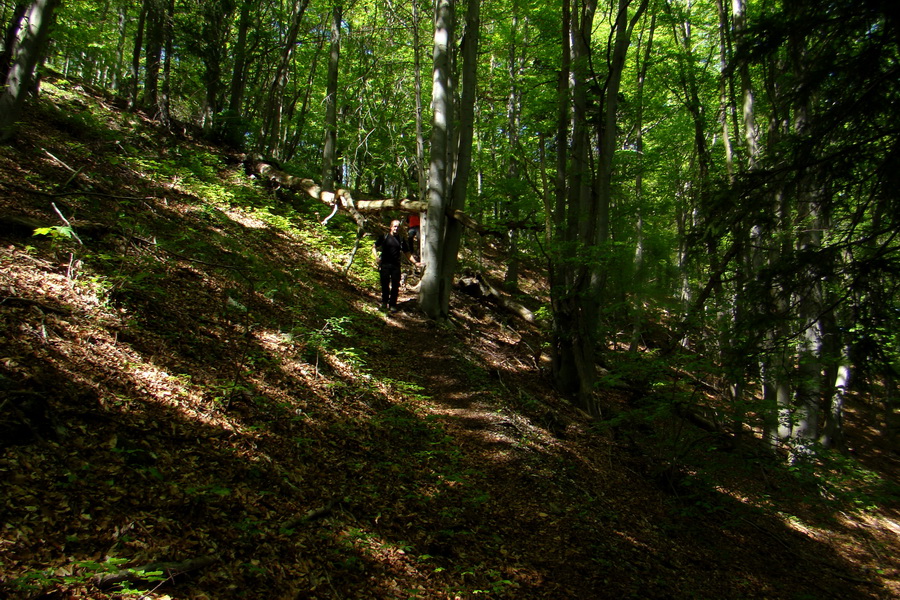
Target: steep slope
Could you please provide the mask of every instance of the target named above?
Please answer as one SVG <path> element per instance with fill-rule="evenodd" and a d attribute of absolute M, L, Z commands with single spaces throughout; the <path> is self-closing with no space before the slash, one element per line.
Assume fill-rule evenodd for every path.
<path fill-rule="evenodd" d="M 340 217 L 322 229 L 309 202 L 262 186 L 244 173 L 239 158 L 114 110 L 105 98 L 57 81 L 34 108 L 14 145 L 0 148 L 0 338 L 0 472 L 4 527 L 0 536 L 2 592 L 15 598 L 114 598 L 135 589 L 148 598 L 844 598 L 885 598 L 897 592 L 897 533 L 874 525 L 860 534 L 859 522 L 807 505 L 802 490 L 781 482 L 765 490 L 739 488 L 754 477 L 717 481 L 660 477 L 661 465 L 634 438 L 592 422 L 551 390 L 540 369 L 542 332 L 461 295 L 454 298 L 453 322 L 438 326 L 420 316 L 408 292 L 397 315 L 378 314 L 374 275 L 362 259 L 343 275 L 356 235 Z M 788 504 L 764 506 L 756 499 L 777 489 Z"/>

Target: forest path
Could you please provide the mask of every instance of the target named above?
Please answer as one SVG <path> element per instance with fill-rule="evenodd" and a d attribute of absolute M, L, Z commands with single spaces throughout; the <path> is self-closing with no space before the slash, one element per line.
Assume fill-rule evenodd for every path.
<path fill-rule="evenodd" d="M 554 395 L 532 360 L 535 332 L 532 327 L 509 323 L 468 297 L 453 295 L 450 322 L 439 326 L 419 312 L 415 295 L 404 289 L 401 294 L 398 313 L 382 314 L 381 347 L 367 366 L 382 378 L 410 384 L 418 390 L 411 403 L 421 419 L 442 432 L 445 444 L 455 449 L 439 458 L 435 469 L 446 474 L 451 489 L 439 516 L 422 516 L 423 525 L 433 520 L 440 522 L 440 534 L 430 537 L 424 548 L 430 554 L 449 557 L 488 552 L 504 567 L 496 568 L 494 593 L 505 598 L 513 581 L 543 598 L 604 598 L 600 590 L 609 588 L 610 572 L 596 569 L 597 548 L 605 544 L 613 555 L 631 551 L 632 544 L 607 543 L 611 532 L 599 521 L 605 515 L 620 513 L 622 520 L 646 522 L 634 507 L 634 487 L 626 485 L 621 471 L 600 469 L 594 461 L 610 452 L 596 436 L 590 436 L 572 407 Z M 631 578 L 621 571 L 616 586 L 633 590 Z M 560 425 L 563 412 L 569 428 Z"/>

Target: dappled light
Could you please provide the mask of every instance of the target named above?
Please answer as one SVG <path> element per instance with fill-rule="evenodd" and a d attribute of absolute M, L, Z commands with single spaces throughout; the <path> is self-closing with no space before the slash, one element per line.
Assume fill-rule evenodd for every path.
<path fill-rule="evenodd" d="M 435 322 L 421 313 L 413 285 L 402 288 L 397 312 L 381 312 L 376 274 L 365 258 L 344 274 L 358 231 L 356 222 L 341 213 L 325 229 L 307 199 L 248 177 L 238 155 L 120 117 L 91 94 L 79 92 L 78 102 L 117 126 L 90 132 L 48 124 L 46 104 L 36 104 L 15 146 L 0 146 L 0 215 L 26 216 L 50 228 L 63 212 L 82 239 L 0 230 L 0 434 L 2 592 L 16 598 L 275 598 L 546 598 L 796 598 L 812 596 L 867 600 L 899 594 L 900 526 L 890 489 L 878 486 L 898 473 L 893 454 L 882 444 L 860 462 L 859 478 L 871 477 L 873 498 L 852 495 L 856 482 L 835 463 L 830 481 L 797 465 L 790 469 L 760 451 L 752 434 L 743 454 L 677 411 L 687 395 L 719 410 L 703 369 L 691 362 L 659 364 L 648 344 L 611 367 L 596 393 L 602 416 L 593 418 L 554 386 L 549 371 L 547 322 L 522 320 L 486 299 L 453 292 L 449 318 Z M 549 299 L 541 257 L 524 256 L 515 294 L 537 312 Z M 482 237 L 464 243 L 462 260 L 499 280 L 506 265 L 505 247 Z M 847 415 L 851 447 L 880 444 L 856 411 L 875 410 L 861 401 Z M 46 146 L 57 159 L 28 160 L 28 152 Z M 56 90 L 42 99 L 65 106 L 74 100 Z M 639 380 L 652 368 L 663 374 L 647 386 Z"/>

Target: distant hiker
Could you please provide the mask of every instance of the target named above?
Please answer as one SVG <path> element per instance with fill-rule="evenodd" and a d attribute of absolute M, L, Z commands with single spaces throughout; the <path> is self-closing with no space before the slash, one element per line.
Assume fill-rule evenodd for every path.
<path fill-rule="evenodd" d="M 408 235 L 408 240 L 410 251 L 416 258 L 418 260 L 420 256 L 419 248 L 418 248 L 420 229 L 420 216 L 414 213 L 407 216 Z"/>
<path fill-rule="evenodd" d="M 401 278 L 401 257 L 405 256 L 413 265 L 420 266 L 412 257 L 407 240 L 402 238 L 400 234 L 400 220 L 392 220 L 390 226 L 390 232 L 379 237 L 374 243 L 373 250 L 379 268 L 382 297 L 381 309 L 396 312 Z"/>

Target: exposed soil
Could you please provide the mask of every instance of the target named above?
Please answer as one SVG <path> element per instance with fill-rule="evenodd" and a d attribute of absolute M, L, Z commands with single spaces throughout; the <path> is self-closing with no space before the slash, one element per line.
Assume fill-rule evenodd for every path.
<path fill-rule="evenodd" d="M 0 503 L 0 593 L 13 598 L 119 598 L 125 592 L 97 576 L 127 567 L 163 571 L 162 580 L 125 583 L 148 598 L 387 598 L 542 598 L 867 599 L 900 597 L 900 520 L 895 496 L 876 497 L 877 508 L 862 512 L 823 494 L 822 486 L 782 471 L 776 462 L 718 447 L 681 420 L 637 418 L 597 422 L 560 397 L 548 383 L 540 350 L 547 333 L 463 294 L 454 294 L 452 320 L 438 325 L 419 314 L 413 293 L 405 289 L 399 314 L 381 315 L 376 291 L 361 264 L 345 277 L 340 258 L 317 244 L 328 237 L 303 199 L 259 187 L 225 151 L 161 132 L 139 118 L 110 111 L 103 130 L 92 115 L 103 97 L 57 93 L 34 108 L 14 145 L 0 148 Z M 875 422 L 862 398 L 848 416 L 848 431 L 860 462 L 889 481 L 896 481 L 897 455 L 862 424 Z M 215 203 L 187 181 L 202 170 L 247 193 Z M 605 415 L 624 415 L 644 402 L 627 387 L 604 396 Z M 485 242 L 465 260 L 496 276 L 505 263 L 501 251 Z M 260 212 L 261 200 L 275 196 L 297 230 L 288 231 Z M 32 235 L 36 226 L 62 226 L 70 222 L 79 239 Z M 532 299 L 542 295 L 541 273 L 525 271 L 520 288 Z M 680 441 L 670 452 L 658 443 L 662 438 Z M 158 166 L 186 165 L 186 172 Z"/>

